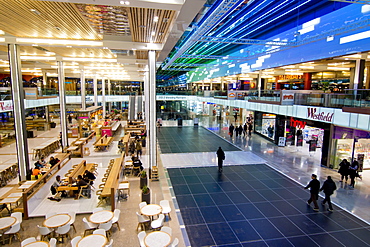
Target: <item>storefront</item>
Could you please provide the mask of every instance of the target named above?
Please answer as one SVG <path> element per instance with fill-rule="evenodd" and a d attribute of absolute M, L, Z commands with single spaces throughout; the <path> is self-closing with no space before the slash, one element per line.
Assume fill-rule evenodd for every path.
<path fill-rule="evenodd" d="M 321 160 L 321 164 L 326 166 L 328 157 L 330 138 L 330 128 L 331 124 L 322 122 L 302 119 L 260 112 L 255 112 L 255 132 L 260 134 L 271 141 L 280 146 L 285 146 L 297 149 L 301 152 L 310 155 L 315 155 Z"/>
<path fill-rule="evenodd" d="M 332 149 L 330 163 L 335 169 L 339 168 L 339 164 L 343 159 L 347 159 L 347 161 L 352 162 L 352 158 L 356 158 L 360 165 L 359 169 L 360 171 L 370 169 L 370 132 L 366 131 L 347 128 L 343 127 L 335 126 L 334 127 L 332 142 Z"/>

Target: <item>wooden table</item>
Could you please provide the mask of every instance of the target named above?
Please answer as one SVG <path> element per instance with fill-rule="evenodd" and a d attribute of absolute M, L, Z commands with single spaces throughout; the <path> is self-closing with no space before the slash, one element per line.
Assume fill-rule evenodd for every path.
<path fill-rule="evenodd" d="M 77 244 L 78 247 L 104 247 L 107 243 L 107 239 L 104 235 L 96 234 L 91 234 L 79 240 L 79 241 Z"/>
<path fill-rule="evenodd" d="M 17 220 L 15 217 L 2 217 L 4 218 L 0 218 L 0 230 L 3 230 L 8 228 L 15 224 Z"/>
<path fill-rule="evenodd" d="M 113 218 L 114 215 L 113 212 L 107 210 L 103 210 L 94 213 L 89 217 L 89 221 L 96 224 L 100 224 L 105 223 L 109 221 Z"/>
<path fill-rule="evenodd" d="M 55 228 L 66 225 L 66 224 L 70 222 L 71 218 L 71 216 L 67 214 L 56 214 L 58 215 L 54 215 L 44 220 L 43 225 L 44 226 L 50 228 Z"/>
<path fill-rule="evenodd" d="M 145 206 L 140 209 L 142 215 L 143 215 L 147 216 L 152 217 L 161 213 L 162 211 L 162 207 L 160 205 L 154 204 L 149 204 Z"/>
<path fill-rule="evenodd" d="M 146 235 L 144 239 L 144 242 L 147 247 L 164 247 L 170 245 L 171 241 L 171 237 L 168 233 L 161 231 L 155 231 Z"/>
<path fill-rule="evenodd" d="M 50 245 L 48 242 L 44 241 L 38 241 L 34 242 L 24 245 L 24 247 L 49 247 Z"/>

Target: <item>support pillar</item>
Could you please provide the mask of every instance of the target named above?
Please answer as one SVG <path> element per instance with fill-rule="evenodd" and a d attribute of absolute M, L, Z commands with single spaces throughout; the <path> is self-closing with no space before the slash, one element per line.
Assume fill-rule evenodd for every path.
<path fill-rule="evenodd" d="M 111 93 L 111 83 L 109 78 L 108 80 L 108 94 L 110 97 Z M 108 102 L 108 112 L 111 113 L 112 109 L 112 102 Z"/>
<path fill-rule="evenodd" d="M 149 69 L 147 64 L 145 68 L 144 81 L 144 100 L 145 100 L 144 104 L 143 119 L 145 120 L 149 120 L 149 103 L 150 99 L 149 90 L 149 75 L 148 71 Z"/>
<path fill-rule="evenodd" d="M 351 71 L 353 74 L 353 78 L 352 76 L 350 77 L 354 79 L 350 81 L 350 88 L 355 90 L 360 89 L 362 89 L 363 85 L 364 74 L 365 64 L 365 60 L 363 59 L 356 59 L 355 62 L 356 63 L 355 67 L 353 71 Z"/>
<path fill-rule="evenodd" d="M 262 79 L 262 70 L 260 70 L 258 76 L 257 91 L 258 89 L 258 99 L 260 99 L 261 95 Z"/>
<path fill-rule="evenodd" d="M 148 54 L 149 79 L 149 135 L 149 139 L 150 143 L 149 148 L 149 167 L 150 171 L 153 166 L 157 166 L 157 162 L 156 158 L 157 154 L 156 139 L 156 80 L 155 51 L 149 51 Z"/>
<path fill-rule="evenodd" d="M 102 81 L 102 103 L 103 119 L 105 119 L 106 115 L 106 103 L 105 99 L 106 101 L 105 97 L 106 93 L 105 95 L 105 79 L 103 76 Z"/>
<path fill-rule="evenodd" d="M 67 126 L 66 105 L 65 85 L 64 66 L 63 61 L 57 61 L 58 70 L 58 74 L 59 94 L 60 114 L 60 121 L 62 136 L 62 151 L 65 147 L 69 147 L 67 132 Z"/>
<path fill-rule="evenodd" d="M 86 110 L 86 88 L 85 77 L 85 73 L 83 67 L 82 67 L 80 71 L 81 75 L 80 81 L 81 89 L 81 106 L 82 110 Z"/>
<path fill-rule="evenodd" d="M 97 76 L 95 73 L 93 80 L 93 84 L 94 100 L 94 106 L 98 106 L 98 87 Z"/>
<path fill-rule="evenodd" d="M 304 90 L 311 90 L 312 86 L 311 88 L 312 82 L 312 73 L 305 73 L 303 74 L 304 82 Z"/>
<path fill-rule="evenodd" d="M 11 85 L 13 109 L 14 114 L 15 130 L 16 141 L 17 159 L 19 170 L 19 176 L 21 181 L 26 180 L 26 173 L 30 170 L 28 149 L 27 134 L 25 116 L 24 94 L 23 85 L 22 75 L 21 70 L 21 63 L 20 56 L 19 45 L 13 44 L 8 44 L 8 54 L 10 70 L 11 78 Z"/>

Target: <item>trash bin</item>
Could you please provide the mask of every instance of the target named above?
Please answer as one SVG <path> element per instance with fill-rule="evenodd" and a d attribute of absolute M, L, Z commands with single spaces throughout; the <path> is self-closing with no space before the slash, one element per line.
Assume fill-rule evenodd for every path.
<path fill-rule="evenodd" d="M 177 119 L 178 123 L 178 127 L 182 127 L 182 118 L 179 118 Z"/>

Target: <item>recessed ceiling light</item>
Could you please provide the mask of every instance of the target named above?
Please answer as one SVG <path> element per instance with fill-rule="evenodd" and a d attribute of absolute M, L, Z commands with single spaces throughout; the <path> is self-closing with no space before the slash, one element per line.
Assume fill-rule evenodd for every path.
<path fill-rule="evenodd" d="M 30 11 L 38 15 L 41 15 L 41 13 L 35 9 L 30 9 Z"/>
<path fill-rule="evenodd" d="M 155 16 L 153 19 L 154 22 L 158 22 L 159 18 L 158 16 Z"/>

